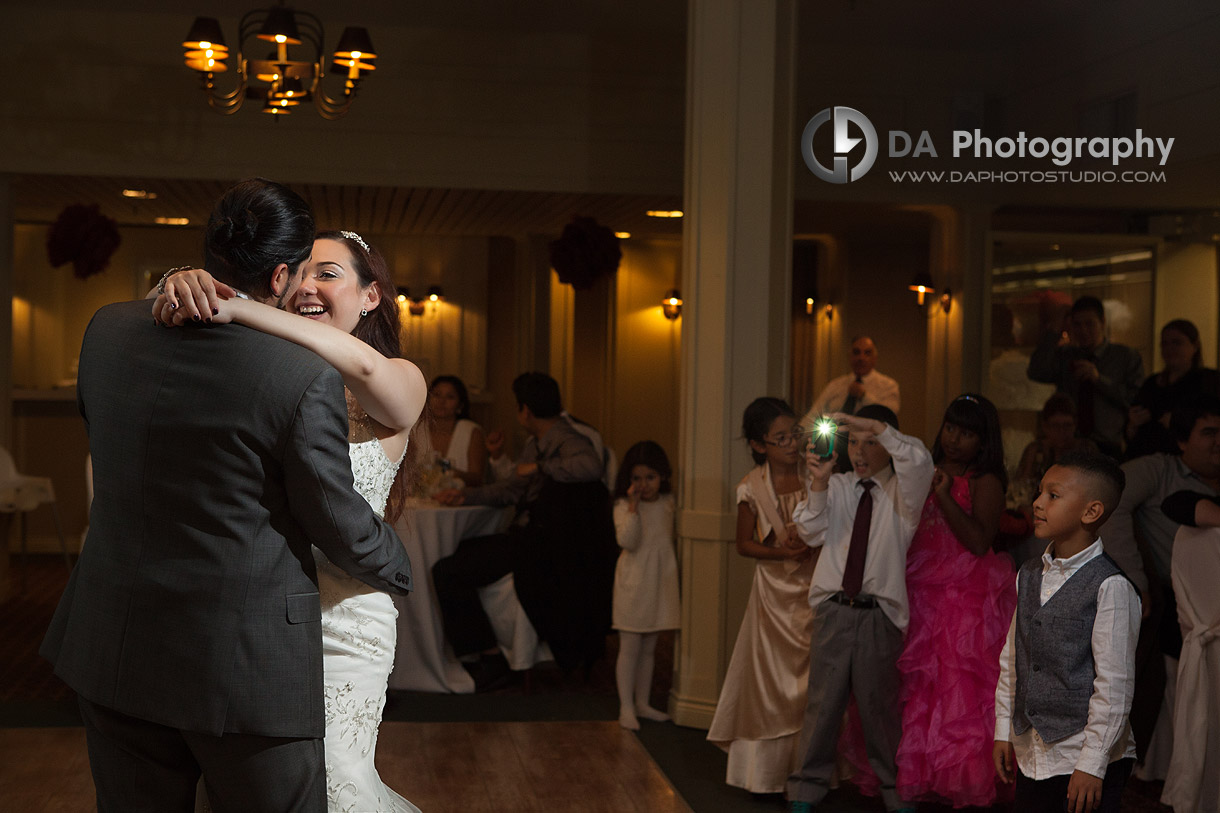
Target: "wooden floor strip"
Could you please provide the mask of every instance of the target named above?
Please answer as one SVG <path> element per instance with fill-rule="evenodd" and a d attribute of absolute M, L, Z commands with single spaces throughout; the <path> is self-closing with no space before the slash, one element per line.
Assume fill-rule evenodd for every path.
<path fill-rule="evenodd" d="M 384 781 L 427 813 L 550 813 L 579 811 L 583 813 L 686 813 L 690 811 L 636 737 L 613 722 L 421 723 L 383 722 L 377 752 L 378 767 Z M 83 728 L 15 728 L 0 731 L 0 810 L 82 812 L 95 810 Z"/>

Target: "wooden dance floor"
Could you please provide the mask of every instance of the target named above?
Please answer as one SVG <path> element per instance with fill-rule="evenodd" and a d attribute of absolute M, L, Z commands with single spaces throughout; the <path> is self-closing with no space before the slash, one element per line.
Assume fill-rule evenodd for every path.
<path fill-rule="evenodd" d="M 675 813 L 689 810 L 635 736 L 610 722 L 419 723 L 383 722 L 378 749 L 378 768 L 385 782 L 428 813 L 558 812 Z M 96 810 L 82 728 L 0 728 L 0 810 L 74 813 Z"/>

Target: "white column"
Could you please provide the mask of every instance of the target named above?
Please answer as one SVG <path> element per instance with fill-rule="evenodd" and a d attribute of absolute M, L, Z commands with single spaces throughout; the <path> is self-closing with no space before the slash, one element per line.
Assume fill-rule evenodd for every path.
<path fill-rule="evenodd" d="M 738 558 L 733 545 L 736 509 L 733 498 L 736 483 L 752 465 L 740 433 L 741 412 L 756 396 L 785 394 L 787 383 L 793 177 L 796 137 L 792 120 L 796 13 L 793 0 L 692 0 L 689 6 L 685 198 L 682 291 L 684 297 L 678 470 L 681 481 L 679 515 L 683 592 L 683 617 L 671 707 L 677 723 L 705 728 L 710 722 L 741 617 L 752 561 Z"/>

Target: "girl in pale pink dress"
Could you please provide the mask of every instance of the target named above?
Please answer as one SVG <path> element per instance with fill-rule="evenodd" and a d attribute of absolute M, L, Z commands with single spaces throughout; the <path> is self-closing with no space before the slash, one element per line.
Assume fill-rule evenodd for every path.
<path fill-rule="evenodd" d="M 899 796 L 910 801 L 930 801 L 961 806 L 990 806 L 1004 792 L 997 782 L 990 755 L 994 736 L 994 697 L 999 671 L 999 658 L 1016 604 L 1014 572 L 1010 560 L 991 549 L 1005 504 L 1006 476 L 998 415 L 993 404 L 981 395 L 965 394 L 949 404 L 932 451 L 938 469 L 907 559 L 907 584 L 911 615 L 904 650 L 897 663 L 903 678 L 903 735 L 897 755 Z"/>
<path fill-rule="evenodd" d="M 746 408 L 743 419 L 743 432 L 757 466 L 738 485 L 737 549 L 740 554 L 757 560 L 750 595 L 707 739 L 728 753 L 726 783 L 759 794 L 780 793 L 799 758 L 799 742 L 808 686 L 812 616 L 807 596 L 818 551 L 807 547 L 791 521 L 791 513 L 805 493 L 805 470 L 802 459 L 805 436 L 797 430 L 795 413 L 787 403 L 777 398 L 758 398 Z"/>

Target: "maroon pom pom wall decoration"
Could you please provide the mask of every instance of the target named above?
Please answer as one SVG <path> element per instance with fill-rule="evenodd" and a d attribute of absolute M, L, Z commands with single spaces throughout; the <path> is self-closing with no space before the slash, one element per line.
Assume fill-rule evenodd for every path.
<path fill-rule="evenodd" d="M 600 276 L 614 274 L 622 257 L 618 239 L 610 228 L 600 225 L 593 218 L 576 217 L 564 229 L 560 238 L 550 243 L 550 261 L 561 282 L 572 285 L 577 290 L 589 289 Z"/>
<path fill-rule="evenodd" d="M 50 229 L 47 238 L 48 259 L 53 267 L 58 267 L 69 261 L 73 263 L 75 276 L 84 279 L 104 271 L 121 241 L 116 221 L 102 214 L 96 204 L 90 205 L 77 204 L 65 208 Z"/>

